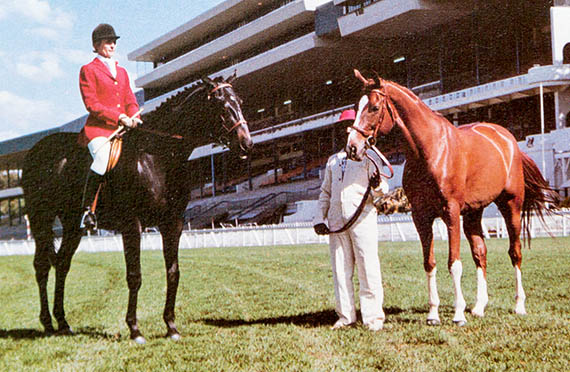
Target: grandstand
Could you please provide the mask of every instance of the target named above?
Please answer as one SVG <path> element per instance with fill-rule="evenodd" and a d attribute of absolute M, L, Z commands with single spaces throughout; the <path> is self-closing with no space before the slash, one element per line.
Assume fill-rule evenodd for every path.
<path fill-rule="evenodd" d="M 456 125 L 477 121 L 495 122 L 508 128 L 518 138 L 520 147 L 533 157 L 553 187 L 565 193 L 570 186 L 570 129 L 566 126 L 570 105 L 570 0 L 509 1 L 484 0 L 226 0 L 196 17 L 129 53 L 129 60 L 137 61 L 139 78 L 134 83 L 143 89 L 145 113 L 149 113 L 168 98 L 206 75 L 227 77 L 237 71 L 238 79 L 234 85 L 244 102 L 244 115 L 249 122 L 255 144 L 253 152 L 246 162 L 237 159 L 220 146 L 209 145 L 195 150 L 189 161 L 196 162 L 198 188 L 194 189 L 186 217 L 197 220 L 200 213 L 211 212 L 193 227 L 282 220 L 284 214 L 293 213 L 300 198 L 315 199 L 318 194 L 319 174 L 328 156 L 343 147 L 346 131 L 334 124 L 342 110 L 353 105 L 359 94 L 360 84 L 353 76 L 354 67 L 369 75 L 375 73 L 409 87 L 433 109 L 440 112 Z M 16 172 L 25 151 L 48 131 L 0 143 L 0 170 Z M 400 167 L 404 160 L 387 138 L 380 144 Z M 8 200 L 17 200 L 17 184 L 11 184 Z M 400 185 L 401 177 L 390 181 L 392 188 Z"/>

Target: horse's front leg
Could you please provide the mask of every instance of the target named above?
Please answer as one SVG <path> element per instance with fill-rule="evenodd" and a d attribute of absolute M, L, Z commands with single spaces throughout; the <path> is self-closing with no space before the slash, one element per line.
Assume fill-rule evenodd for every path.
<path fill-rule="evenodd" d="M 146 341 L 139 329 L 136 312 L 137 308 L 138 292 L 142 283 L 140 259 L 141 228 L 131 230 L 122 233 L 123 237 L 124 252 L 126 265 L 126 276 L 129 292 L 128 306 L 126 318 L 126 322 L 130 331 L 130 338 L 139 344 L 144 344 Z"/>
<path fill-rule="evenodd" d="M 77 222 L 72 219 L 64 222 L 64 228 L 62 241 L 60 249 L 57 255 L 57 262 L 55 266 L 56 271 L 55 282 L 54 309 L 53 312 L 58 324 L 58 332 L 61 334 L 71 334 L 72 330 L 65 318 L 64 303 L 65 282 L 70 269 L 71 261 L 79 245 L 82 235 L 81 230 L 78 229 Z"/>
<path fill-rule="evenodd" d="M 34 229 L 34 236 L 36 248 L 33 263 L 35 273 L 36 281 L 38 285 L 40 300 L 40 321 L 44 328 L 46 333 L 50 334 L 55 332 L 52 322 L 49 306 L 47 288 L 49 273 L 51 266 L 49 256 L 53 253 L 53 263 L 55 264 L 55 257 L 53 243 L 53 235 L 51 231 L 51 224 L 45 222 L 45 226 L 48 226 L 49 231 L 39 229 Z M 37 221 L 38 225 L 40 226 L 41 221 Z"/>
<path fill-rule="evenodd" d="M 447 226 L 449 243 L 448 269 L 449 269 L 454 285 L 455 299 L 454 303 L 455 311 L 453 322 L 459 326 L 463 326 L 467 323 L 464 312 L 466 305 L 461 287 L 462 267 L 462 263 L 460 259 L 460 208 L 458 203 L 450 201 L 444 209 L 443 220 Z"/>
<path fill-rule="evenodd" d="M 180 236 L 182 231 L 182 221 L 176 220 L 176 221 L 163 224 L 159 227 L 162 235 L 163 247 L 163 253 L 165 262 L 167 286 L 166 300 L 163 317 L 167 327 L 167 332 L 166 336 L 175 341 L 180 339 L 180 335 L 175 324 L 175 306 L 180 274 L 179 272 L 178 253 Z"/>
<path fill-rule="evenodd" d="M 422 208 L 418 208 L 413 211 L 412 217 L 421 242 L 424 260 L 424 269 L 426 273 L 427 280 L 429 312 L 427 318 L 427 325 L 437 325 L 441 324 L 438 311 L 440 302 L 438 294 L 436 276 L 437 272 L 433 241 L 433 232 L 432 228 L 434 217 L 425 215 L 421 213 Z"/>

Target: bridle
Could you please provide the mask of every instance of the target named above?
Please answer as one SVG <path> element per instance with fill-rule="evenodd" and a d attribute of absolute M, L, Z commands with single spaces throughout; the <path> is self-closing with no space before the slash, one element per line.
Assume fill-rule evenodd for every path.
<path fill-rule="evenodd" d="M 387 105 L 388 98 L 387 94 L 378 89 L 373 89 L 370 94 L 375 93 L 383 97 L 384 97 L 382 110 L 382 114 L 378 121 L 378 122 L 374 129 L 366 130 L 362 128 L 357 127 L 353 125 L 348 128 L 356 131 L 366 138 L 366 141 L 369 146 L 375 145 L 377 135 L 380 125 L 384 119 L 385 113 L 387 110 L 388 112 Z M 392 112 L 390 110 L 390 114 L 393 120 Z"/>
<path fill-rule="evenodd" d="M 230 127 L 229 127 L 225 124 L 225 120 L 222 116 L 222 125 L 225 130 L 229 133 L 236 129 L 243 124 L 247 124 L 247 120 L 240 120 L 234 124 Z M 219 84 L 209 91 L 208 96 L 208 100 L 210 100 L 213 93 L 223 88 L 232 88 L 232 85 L 229 83 L 221 83 Z"/>
<path fill-rule="evenodd" d="M 392 166 L 385 156 L 381 153 L 375 145 L 379 128 L 384 119 L 385 111 L 388 111 L 394 121 L 393 111 L 389 109 L 388 96 L 377 88 L 371 91 L 384 97 L 383 111 L 376 127 L 372 130 L 366 130 L 353 125 L 347 128 L 350 130 L 354 130 L 366 138 L 365 143 L 365 156 L 373 163 L 379 176 L 389 179 L 394 176 L 394 172 Z M 344 226 L 339 229 L 333 231 L 329 231 L 328 234 L 334 234 L 344 232 L 351 228 L 358 219 L 364 209 L 373 186 L 369 183 L 359 205 L 354 213 Z M 390 174 L 383 173 L 380 166 L 376 160 L 368 154 L 368 150 L 373 151 L 389 169 Z"/>
<path fill-rule="evenodd" d="M 357 132 L 365 138 L 365 156 L 371 160 L 380 175 L 388 179 L 394 176 L 393 168 L 385 156 L 379 150 L 375 145 L 380 125 L 383 122 L 386 112 L 388 112 L 393 122 L 396 122 L 393 111 L 390 107 L 391 104 L 387 94 L 379 89 L 373 89 L 370 94 L 375 93 L 383 97 L 384 97 L 381 115 L 374 129 L 366 130 L 353 125 L 348 128 Z M 390 172 L 390 174 L 381 173 L 381 168 L 377 162 L 368 154 L 367 150 L 372 150 L 382 161 L 388 168 Z"/>
<path fill-rule="evenodd" d="M 163 137 L 179 140 L 183 140 L 186 139 L 182 136 L 177 134 L 172 134 L 156 130 L 139 127 L 135 127 L 136 130 Z M 243 124 L 247 124 L 247 121 L 243 120 L 239 120 L 237 123 L 230 127 L 225 125 L 225 120 L 222 115 L 222 126 L 228 134 Z M 209 91 L 207 97 L 209 101 L 213 93 L 223 88 L 227 87 L 232 88 L 232 84 L 224 82 L 217 85 Z M 189 94 L 179 105 L 179 106 L 183 105 L 195 94 L 203 89 L 203 87 L 200 87 Z M 224 134 L 215 140 L 222 144 L 226 144 L 230 141 L 223 141 Z"/>

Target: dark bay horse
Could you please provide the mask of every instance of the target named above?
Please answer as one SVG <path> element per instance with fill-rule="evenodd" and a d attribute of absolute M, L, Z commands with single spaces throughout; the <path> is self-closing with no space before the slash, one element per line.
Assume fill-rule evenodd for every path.
<path fill-rule="evenodd" d="M 136 313 L 138 292 L 141 285 L 140 248 L 142 230 L 149 226 L 158 226 L 162 235 L 163 251 L 166 269 L 167 290 L 163 318 L 167 326 L 167 337 L 176 340 L 180 335 L 175 325 L 175 303 L 179 279 L 178 248 L 183 225 L 183 213 L 189 200 L 192 170 L 187 160 L 195 147 L 214 142 L 224 141 L 234 149 L 250 150 L 252 143 L 248 127 L 241 110 L 241 102 L 230 84 L 236 74 L 227 80 L 204 78 L 202 82 L 169 99 L 158 108 L 144 117 L 145 123 L 138 129 L 131 130 L 123 135 L 123 151 L 115 169 L 108 173 L 99 200 L 97 212 L 100 228 L 119 231 L 122 235 L 126 265 L 126 278 L 129 290 L 128 308 L 126 317 L 131 339 L 143 344 L 145 340 L 138 326 Z M 53 314 L 58 324 L 58 333 L 72 333 L 65 317 L 64 306 L 64 289 L 72 258 L 83 236 L 80 227 L 82 190 L 91 159 L 87 149 L 76 145 L 77 133 L 57 133 L 40 140 L 28 153 L 23 167 L 22 184 L 32 232 L 36 246 L 34 263 L 41 304 L 40 320 L 47 333 L 54 332 L 48 302 L 47 285 L 50 268 L 55 267 L 55 290 Z M 63 232 L 61 246 L 56 252 L 52 227 L 56 216 L 61 221 Z"/>
<path fill-rule="evenodd" d="M 385 135 L 392 131 L 406 157 L 403 179 L 403 187 L 412 207 L 412 216 L 422 244 L 425 270 L 427 275 L 429 302 L 428 324 L 435 325 L 440 323 L 438 311 L 439 301 L 436 283 L 436 263 L 434 253 L 432 225 L 436 217 L 441 218 L 446 223 L 449 240 L 448 266 L 455 288 L 455 314 L 453 320 L 458 325 L 467 324 L 464 312 L 466 305 L 461 288 L 462 264 L 460 260 L 460 215 L 463 215 L 463 230 L 470 245 L 473 259 L 477 268 L 477 299 L 471 314 L 482 317 L 488 300 L 486 276 L 486 248 L 481 223 L 483 209 L 494 201 L 506 221 L 510 243 L 508 252 L 515 271 L 516 297 L 515 313 L 525 314 L 525 298 L 520 271 L 522 258 L 520 236 L 522 222 L 524 234 L 528 235 L 528 224 L 531 212 L 536 211 L 541 218 L 547 203 L 557 203 L 558 195 L 548 185 L 534 162 L 518 147 L 516 139 L 507 129 L 495 124 L 481 122 L 455 127 L 441 115 L 433 111 L 409 90 L 391 81 L 366 79 L 355 69 L 355 76 L 363 82 L 365 93 L 359 104 L 359 111 L 347 141 L 347 152 L 352 159 L 361 160 L 367 147 L 373 145 L 377 135 Z"/>

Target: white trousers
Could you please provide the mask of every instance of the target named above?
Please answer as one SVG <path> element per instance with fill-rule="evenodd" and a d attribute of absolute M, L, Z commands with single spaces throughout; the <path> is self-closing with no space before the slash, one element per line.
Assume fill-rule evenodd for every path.
<path fill-rule="evenodd" d="M 92 171 L 102 176 L 106 173 L 107 168 L 110 156 L 111 142 L 107 140 L 107 137 L 94 137 L 88 144 L 88 148 L 92 157 L 93 157 L 93 162 L 90 168 Z"/>
<path fill-rule="evenodd" d="M 356 262 L 360 289 L 359 294 L 362 318 L 364 325 L 370 325 L 377 319 L 385 319 L 383 308 L 383 290 L 379 258 L 378 256 L 377 225 L 375 218 L 373 223 L 359 223 L 344 233 L 330 235 L 330 251 L 336 302 L 336 311 L 340 321 L 347 325 L 356 322 L 356 314 L 353 281 L 354 266 Z"/>

